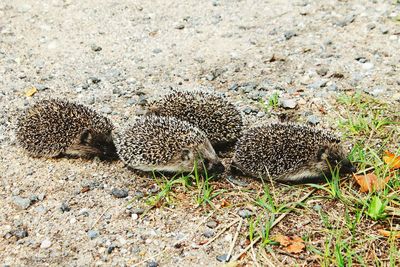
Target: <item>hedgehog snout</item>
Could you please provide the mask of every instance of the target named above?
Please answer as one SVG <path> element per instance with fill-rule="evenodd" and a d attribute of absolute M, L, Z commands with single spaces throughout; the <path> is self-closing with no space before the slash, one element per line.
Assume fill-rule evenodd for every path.
<path fill-rule="evenodd" d="M 353 173 L 357 171 L 356 167 L 347 159 L 345 159 L 341 161 L 340 166 L 341 164 L 340 168 L 340 172 L 343 173 Z"/>
<path fill-rule="evenodd" d="M 205 163 L 206 166 L 210 173 L 215 174 L 219 174 L 224 172 L 225 170 L 225 168 L 223 164 L 219 161 L 213 163 L 206 160 Z"/>

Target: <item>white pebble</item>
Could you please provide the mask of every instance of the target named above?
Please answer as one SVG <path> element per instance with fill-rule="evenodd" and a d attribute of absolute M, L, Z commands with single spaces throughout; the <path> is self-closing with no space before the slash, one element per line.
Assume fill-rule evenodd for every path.
<path fill-rule="evenodd" d="M 42 241 L 40 247 L 40 248 L 45 249 L 49 248 L 52 244 L 52 242 L 48 239 L 46 239 Z"/>

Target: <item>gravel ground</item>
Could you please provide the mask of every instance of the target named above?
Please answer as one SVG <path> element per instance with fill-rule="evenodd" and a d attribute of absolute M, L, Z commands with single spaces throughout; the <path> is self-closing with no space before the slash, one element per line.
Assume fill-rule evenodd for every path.
<path fill-rule="evenodd" d="M 225 235 L 206 248 L 199 246 L 197 241 L 212 235 L 214 230 L 201 223 L 212 219 L 220 223 L 229 223 L 229 216 L 222 213 L 208 219 L 208 210 L 196 209 L 192 201 L 184 198 L 175 206 L 148 210 L 142 197 L 157 190 L 149 176 L 132 173 L 119 162 L 86 161 L 79 159 L 31 159 L 16 146 L 13 131 L 16 116 L 21 109 L 44 97 L 59 97 L 88 105 L 114 120 L 117 125 L 124 123 L 130 116 L 141 111 L 140 104 L 171 86 L 177 88 L 212 88 L 226 94 L 240 109 L 249 122 L 270 119 L 259 104 L 259 99 L 267 100 L 275 92 L 280 95 L 280 105 L 297 120 L 330 127 L 335 119 L 335 97 L 344 91 L 360 90 L 390 102 L 400 101 L 400 5 L 390 1 L 277 1 L 228 0 L 224 1 L 146 1 L 2 0 L 0 4 L 0 159 L 0 263 L 6 266 L 88 265 L 127 266 L 142 262 L 148 266 L 212 266 L 220 264 L 215 257 L 227 252 L 232 235 Z M 26 97 L 24 92 L 33 87 L 39 91 L 31 97 Z"/>

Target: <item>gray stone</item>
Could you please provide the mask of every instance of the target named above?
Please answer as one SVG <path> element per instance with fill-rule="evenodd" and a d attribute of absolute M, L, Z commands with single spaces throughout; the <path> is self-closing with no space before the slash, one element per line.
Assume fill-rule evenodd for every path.
<path fill-rule="evenodd" d="M 205 236 L 207 238 L 212 238 L 210 237 L 214 236 L 215 233 L 214 232 L 212 229 L 207 229 L 203 232 L 203 236 Z"/>
<path fill-rule="evenodd" d="M 206 224 L 206 226 L 212 229 L 216 228 L 218 224 L 216 221 L 212 220 L 210 222 L 209 220 Z"/>
<path fill-rule="evenodd" d="M 229 90 L 234 91 L 238 91 L 239 85 L 236 83 L 232 84 L 229 88 Z"/>
<path fill-rule="evenodd" d="M 102 50 L 102 47 L 99 46 L 95 44 L 92 44 L 91 47 L 92 51 L 98 52 Z"/>
<path fill-rule="evenodd" d="M 99 232 L 96 230 L 89 230 L 87 234 L 90 239 L 94 239 L 98 237 L 99 236 Z"/>
<path fill-rule="evenodd" d="M 11 234 L 17 238 L 17 239 L 21 239 L 26 237 L 28 236 L 28 232 L 26 230 L 22 229 L 17 229 L 12 231 L 11 230 Z"/>
<path fill-rule="evenodd" d="M 317 71 L 316 71 L 318 75 L 323 76 L 324 76 L 328 73 L 328 69 L 326 68 L 319 68 L 321 69 L 317 69 Z"/>
<path fill-rule="evenodd" d="M 63 212 L 69 212 L 71 209 L 67 202 L 63 202 L 60 207 L 60 210 Z"/>
<path fill-rule="evenodd" d="M 327 86 L 327 90 L 332 91 L 337 91 L 338 89 L 337 85 L 335 84 L 337 83 L 332 83 Z"/>
<path fill-rule="evenodd" d="M 383 87 L 376 87 L 371 90 L 365 90 L 367 93 L 371 95 L 376 97 L 381 95 L 385 93 L 386 91 L 387 90 Z"/>
<path fill-rule="evenodd" d="M 250 210 L 246 209 L 242 209 L 238 211 L 238 215 L 243 218 L 248 218 L 252 216 L 253 214 Z"/>
<path fill-rule="evenodd" d="M 297 105 L 297 101 L 293 99 L 282 99 L 280 100 L 280 104 L 283 108 L 290 109 L 294 109 Z"/>
<path fill-rule="evenodd" d="M 367 58 L 363 57 L 364 56 L 360 56 L 355 58 L 358 62 L 362 63 L 366 63 L 368 61 Z"/>
<path fill-rule="evenodd" d="M 341 27 L 344 27 L 351 23 L 355 20 L 355 15 L 351 14 L 347 16 L 343 19 L 336 21 L 334 24 Z"/>
<path fill-rule="evenodd" d="M 19 207 L 23 209 L 27 209 L 31 204 L 31 200 L 28 198 L 23 198 L 19 196 L 14 196 L 13 199 L 13 203 Z"/>
<path fill-rule="evenodd" d="M 160 265 L 155 261 L 151 261 L 147 263 L 147 267 L 157 267 Z"/>
<path fill-rule="evenodd" d="M 175 29 L 177 29 L 181 30 L 185 28 L 185 25 L 183 24 L 177 24 L 175 27 Z"/>
<path fill-rule="evenodd" d="M 156 48 L 155 50 L 154 48 L 152 52 L 157 54 L 162 52 L 162 49 Z"/>
<path fill-rule="evenodd" d="M 106 105 L 101 108 L 101 112 L 102 112 L 106 114 L 111 114 L 112 112 L 112 108 L 111 110 L 110 106 Z"/>
<path fill-rule="evenodd" d="M 240 87 L 243 92 L 245 93 L 249 93 L 254 90 L 257 86 L 257 84 L 253 82 L 246 82 L 248 83 L 243 83 Z"/>
<path fill-rule="evenodd" d="M 134 210 L 133 208 L 131 212 L 134 214 L 138 214 L 139 215 L 144 213 L 144 209 L 140 208 L 135 208 Z"/>
<path fill-rule="evenodd" d="M 111 254 L 114 250 L 116 247 L 116 245 L 112 244 L 107 248 L 107 254 Z"/>
<path fill-rule="evenodd" d="M 297 34 L 293 31 L 288 31 L 284 33 L 284 36 L 286 40 L 288 40 L 292 38 L 293 37 L 297 36 Z"/>
<path fill-rule="evenodd" d="M 317 116 L 313 115 L 309 115 L 308 117 L 307 115 L 307 122 L 313 125 L 317 125 L 320 121 L 320 120 Z"/>
<path fill-rule="evenodd" d="M 111 192 L 112 195 L 117 198 L 124 198 L 128 196 L 128 190 L 123 189 L 113 188 Z"/>
<path fill-rule="evenodd" d="M 230 258 L 229 256 L 229 259 L 227 254 L 222 254 L 224 255 L 220 255 L 215 258 L 220 262 L 229 262 Z"/>
<path fill-rule="evenodd" d="M 88 82 L 87 80 L 88 84 L 94 83 L 92 84 L 96 84 L 102 81 L 101 80 L 101 79 L 96 77 L 89 77 Z"/>
<path fill-rule="evenodd" d="M 315 89 L 313 90 L 318 89 L 324 87 L 325 87 L 328 81 L 329 80 L 318 80 L 313 83 L 308 85 L 307 87 L 311 89 Z"/>
<path fill-rule="evenodd" d="M 382 34 L 388 34 L 389 32 L 389 28 L 385 26 L 381 26 L 380 29 L 379 29 Z"/>

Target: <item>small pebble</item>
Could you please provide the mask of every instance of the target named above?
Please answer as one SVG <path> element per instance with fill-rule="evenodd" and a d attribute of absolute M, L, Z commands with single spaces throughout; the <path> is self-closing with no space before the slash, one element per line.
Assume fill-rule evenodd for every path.
<path fill-rule="evenodd" d="M 374 64 L 370 62 L 367 62 L 363 64 L 362 67 L 364 70 L 370 70 L 374 68 Z"/>
<path fill-rule="evenodd" d="M 113 188 L 111 192 L 112 195 L 117 198 L 124 198 L 128 196 L 128 190 L 123 189 Z"/>
<path fill-rule="evenodd" d="M 252 216 L 252 212 L 250 210 L 246 209 L 241 209 L 240 211 L 239 209 L 238 215 L 243 218 L 248 218 Z"/>
<path fill-rule="evenodd" d="M 317 116 L 313 115 L 309 115 L 307 118 L 307 122 L 313 125 L 317 125 L 320 121 L 320 120 Z"/>
<path fill-rule="evenodd" d="M 31 204 L 31 200 L 28 198 L 23 198 L 19 196 L 14 196 L 13 199 L 13 203 L 19 207 L 23 209 L 27 209 Z"/>
<path fill-rule="evenodd" d="M 11 234 L 16 237 L 18 238 L 16 239 L 20 239 L 24 238 L 28 236 L 28 232 L 26 230 L 22 229 L 19 229 L 12 231 Z"/>
<path fill-rule="evenodd" d="M 239 87 L 240 86 L 236 83 L 232 84 L 229 88 L 229 90 L 233 91 L 237 91 Z"/>
<path fill-rule="evenodd" d="M 111 114 L 112 113 L 112 109 L 107 105 L 106 105 L 101 108 L 101 112 L 105 113 L 106 114 Z"/>
<path fill-rule="evenodd" d="M 290 109 L 294 109 L 297 105 L 297 104 L 296 100 L 292 99 L 282 99 L 280 100 L 280 104 L 283 108 Z"/>
<path fill-rule="evenodd" d="M 69 212 L 71 209 L 68 204 L 67 202 L 64 202 L 62 203 L 60 208 L 62 212 Z"/>
<path fill-rule="evenodd" d="M 48 239 L 46 239 L 42 241 L 40 247 L 40 248 L 45 249 L 49 248 L 52 244 L 52 242 Z"/>
<path fill-rule="evenodd" d="M 87 236 L 91 239 L 94 239 L 98 237 L 99 236 L 99 232 L 95 230 L 89 230 L 87 234 L 89 235 Z"/>
<path fill-rule="evenodd" d="M 107 249 L 107 254 L 111 254 L 116 247 L 114 244 L 111 244 Z"/>
<path fill-rule="evenodd" d="M 185 25 L 183 24 L 179 24 L 175 26 L 175 29 L 180 29 L 180 30 L 185 28 Z"/>
<path fill-rule="evenodd" d="M 149 263 L 148 261 L 147 267 L 157 267 L 160 265 L 155 261 L 150 261 Z"/>
<path fill-rule="evenodd" d="M 203 233 L 203 235 L 207 238 L 212 238 L 210 237 L 214 236 L 215 233 L 214 232 L 212 229 L 206 229 Z"/>
<path fill-rule="evenodd" d="M 286 40 L 288 40 L 292 38 L 293 37 L 297 36 L 298 35 L 294 32 L 292 31 L 288 31 L 284 33 L 284 36 Z"/>
<path fill-rule="evenodd" d="M 144 209 L 140 208 L 136 208 L 131 211 L 133 214 L 138 214 L 139 215 L 144 213 Z"/>
<path fill-rule="evenodd" d="M 308 85 L 307 87 L 311 89 L 315 89 L 313 90 L 318 89 L 324 87 L 325 87 L 328 81 L 329 80 L 318 80 L 313 83 Z"/>
<path fill-rule="evenodd" d="M 98 52 L 102 50 L 102 47 L 98 46 L 99 45 L 92 44 L 91 47 L 92 50 L 96 52 Z"/>
<path fill-rule="evenodd" d="M 216 259 L 220 262 L 228 262 L 230 259 L 227 254 L 222 254 L 224 255 L 217 256 Z"/>
<path fill-rule="evenodd" d="M 152 52 L 157 54 L 162 52 L 162 50 L 158 48 L 155 49 L 154 48 Z"/>
<path fill-rule="evenodd" d="M 216 228 L 218 224 L 216 221 L 212 220 L 213 221 L 208 221 L 206 224 L 206 226 L 212 229 Z"/>

